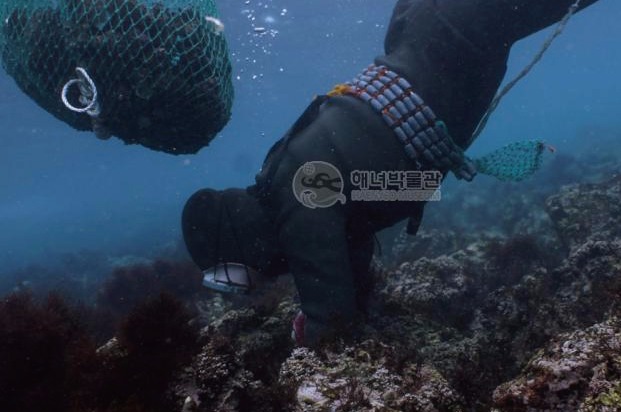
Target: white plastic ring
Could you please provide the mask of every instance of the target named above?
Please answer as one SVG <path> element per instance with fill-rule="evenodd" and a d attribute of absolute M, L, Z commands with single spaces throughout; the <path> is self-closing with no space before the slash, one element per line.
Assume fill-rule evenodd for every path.
<path fill-rule="evenodd" d="M 70 110 L 79 113 L 87 113 L 90 115 L 95 116 L 98 114 L 97 105 L 98 92 L 95 84 L 88 74 L 85 69 L 77 66 L 76 71 L 80 78 L 71 80 L 66 83 L 62 89 L 61 98 L 65 106 Z M 90 96 L 86 96 L 82 89 L 81 94 L 84 100 L 89 102 L 86 106 L 81 108 L 73 106 L 69 101 L 67 95 L 71 86 L 78 84 L 81 90 L 83 87 L 87 87 L 91 95 Z"/>

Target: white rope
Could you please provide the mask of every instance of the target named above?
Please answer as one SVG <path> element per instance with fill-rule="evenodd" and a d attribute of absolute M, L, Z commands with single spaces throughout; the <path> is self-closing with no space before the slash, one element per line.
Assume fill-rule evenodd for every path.
<path fill-rule="evenodd" d="M 468 143 L 469 146 L 483 131 L 491 115 L 495 111 L 503 97 L 521 80 L 525 77 L 540 60 L 556 38 L 562 33 L 570 19 L 576 11 L 580 4 L 581 0 L 576 0 L 570 7 L 567 13 L 559 23 L 553 33 L 546 40 L 539 51 L 532 60 L 515 78 L 505 85 L 501 91 L 494 98 L 485 114 L 482 118 Z"/>
<path fill-rule="evenodd" d="M 94 82 L 85 69 L 77 66 L 76 71 L 79 78 L 69 80 L 64 86 L 61 93 L 61 98 L 63 103 L 68 109 L 77 113 L 86 113 L 90 116 L 95 118 L 99 116 L 100 111 L 97 88 Z M 71 104 L 68 99 L 68 95 L 69 89 L 74 85 L 78 85 L 81 94 L 80 99 L 80 103 L 84 104 L 84 107 L 77 107 Z"/>
<path fill-rule="evenodd" d="M 206 15 L 205 20 L 210 23 L 214 26 L 214 31 L 216 34 L 220 34 L 224 31 L 225 27 L 221 20 L 215 17 L 211 16 L 207 16 Z"/>

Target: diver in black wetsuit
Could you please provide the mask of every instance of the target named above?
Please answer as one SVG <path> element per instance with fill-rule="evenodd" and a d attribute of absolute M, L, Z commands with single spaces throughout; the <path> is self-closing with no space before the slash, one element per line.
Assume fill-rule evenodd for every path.
<path fill-rule="evenodd" d="M 474 173 L 460 150 L 467 149 L 476 126 L 489 106 L 504 76 L 510 48 L 515 42 L 560 20 L 575 0 L 399 0 L 396 4 L 385 41 L 385 54 L 374 61 L 384 77 L 404 87 L 408 85 L 450 132 L 449 141 L 438 127 L 440 122 L 427 119 L 428 123 L 451 149 L 435 151 L 425 159 L 421 151 L 406 153 L 402 136 L 397 136 L 394 120 L 386 117 L 387 105 L 378 109 L 363 98 L 364 90 L 349 90 L 316 100 L 283 138 L 270 151 L 255 185 L 247 189 L 231 189 L 222 192 L 206 189 L 197 192 L 188 200 L 183 215 L 183 232 L 188 250 L 199 267 L 204 270 L 224 262 L 242 263 L 265 275 L 292 272 L 300 296 L 302 312 L 293 323 L 298 343 L 312 345 L 322 338 L 340 330 L 335 325 L 353 325 L 364 310 L 366 293 L 369 287 L 369 270 L 376 232 L 410 217 L 408 232 L 414 234 L 422 216 L 425 202 L 354 202 L 338 203 L 330 207 L 308 208 L 297 199 L 291 186 L 296 173 L 306 162 L 323 161 L 336 166 L 343 177 L 342 192 L 348 200 L 352 188 L 348 178 L 354 170 L 377 171 L 440 170 L 443 174 L 452 171 L 459 177 L 470 181 Z M 579 5 L 580 10 L 598 0 L 583 0 Z M 447 160 L 449 152 L 458 153 L 452 162 Z"/>

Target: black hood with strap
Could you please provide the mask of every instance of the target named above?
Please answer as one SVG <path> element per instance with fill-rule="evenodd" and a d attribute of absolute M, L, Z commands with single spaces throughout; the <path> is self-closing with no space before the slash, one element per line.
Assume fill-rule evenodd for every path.
<path fill-rule="evenodd" d="M 193 260 L 203 270 L 214 266 L 219 263 L 229 262 L 242 263 L 264 274 L 273 275 L 285 273 L 287 269 L 285 261 L 282 255 L 272 223 L 255 197 L 251 196 L 243 189 L 229 189 L 222 191 L 203 189 L 195 193 L 187 202 L 184 209 L 182 219 L 183 234 L 187 248 Z"/>

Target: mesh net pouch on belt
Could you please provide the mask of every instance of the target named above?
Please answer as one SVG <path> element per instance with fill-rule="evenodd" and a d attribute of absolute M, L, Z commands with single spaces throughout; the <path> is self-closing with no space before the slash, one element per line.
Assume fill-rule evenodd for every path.
<path fill-rule="evenodd" d="M 530 141 L 522 141 L 511 143 L 480 158 L 474 159 L 475 168 L 478 172 L 492 176 L 504 181 L 521 181 L 531 176 L 541 167 L 543 153 L 545 148 L 552 149 L 541 141 L 534 140 Z"/>
<path fill-rule="evenodd" d="M 116 136 L 129 144 L 139 144 L 155 150 L 178 154 L 195 153 L 210 142 L 229 120 L 233 97 L 233 90 L 227 44 L 219 24 L 214 0 L 169 0 L 162 2 L 147 0 L 3 0 L 0 4 L 0 51 L 3 65 L 21 89 L 51 114 L 79 130 L 93 130 L 100 137 Z"/>

